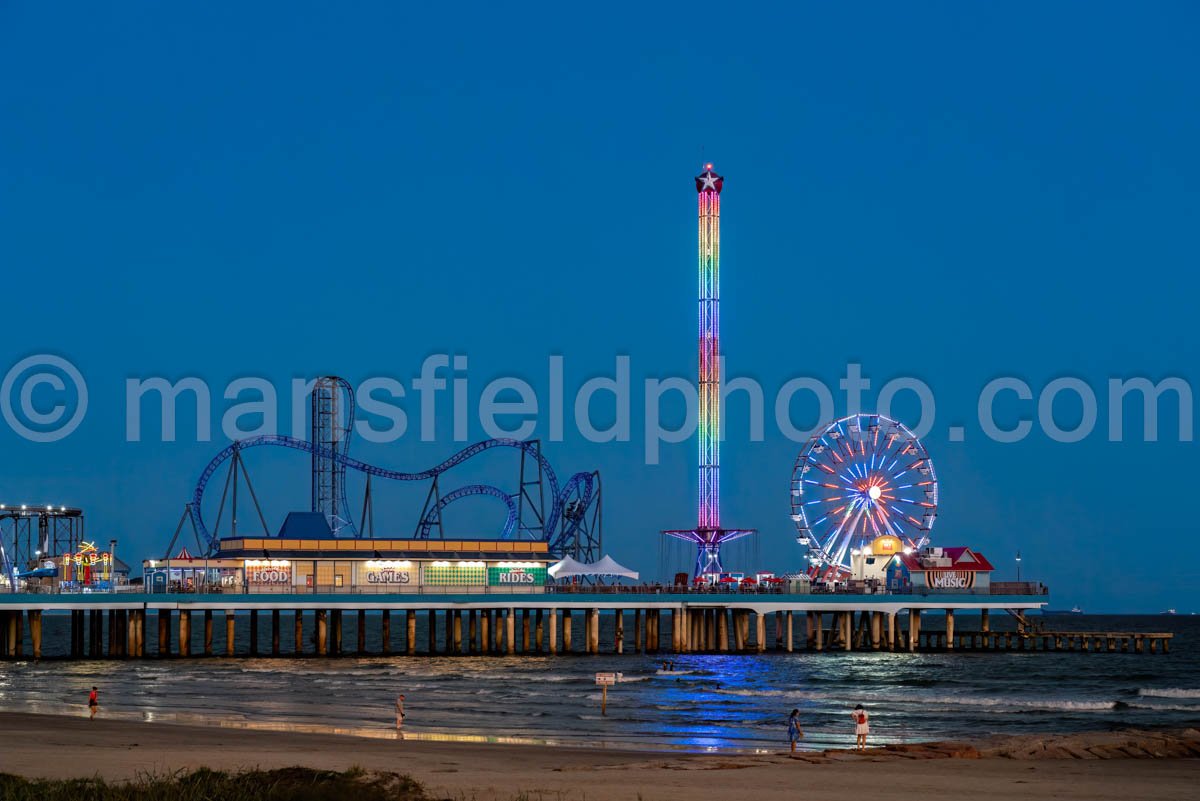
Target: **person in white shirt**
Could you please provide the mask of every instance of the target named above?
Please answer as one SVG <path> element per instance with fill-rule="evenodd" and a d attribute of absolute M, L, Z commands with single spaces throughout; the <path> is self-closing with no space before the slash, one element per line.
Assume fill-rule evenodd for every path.
<path fill-rule="evenodd" d="M 866 751 L 866 740 L 869 733 L 869 719 L 865 710 L 861 704 L 857 704 L 852 714 L 855 723 L 856 749 L 860 751 Z"/>
<path fill-rule="evenodd" d="M 405 716 L 404 707 L 404 702 L 405 696 L 401 694 L 397 696 L 395 703 L 395 726 L 397 730 L 401 730 Z"/>

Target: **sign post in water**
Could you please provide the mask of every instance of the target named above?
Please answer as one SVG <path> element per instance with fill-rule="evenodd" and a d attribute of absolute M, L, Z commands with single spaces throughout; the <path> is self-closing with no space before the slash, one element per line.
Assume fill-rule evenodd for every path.
<path fill-rule="evenodd" d="M 599 672 L 595 674 L 595 684 L 602 687 L 602 716 L 606 716 L 607 687 L 620 681 L 622 677 L 622 673 L 604 672 Z"/>

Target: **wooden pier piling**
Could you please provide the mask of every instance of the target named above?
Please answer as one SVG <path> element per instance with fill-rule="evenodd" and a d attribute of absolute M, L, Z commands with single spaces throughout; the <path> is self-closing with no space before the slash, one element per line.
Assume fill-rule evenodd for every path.
<path fill-rule="evenodd" d="M 307 635 L 317 656 L 386 654 L 431 655 L 655 653 L 667 649 L 676 654 L 829 652 L 989 652 L 1169 654 L 1172 633 L 1156 632 L 1042 630 L 1042 621 L 1023 616 L 1035 603 L 1013 609 L 998 603 L 983 607 L 985 596 L 942 597 L 921 603 L 905 603 L 906 597 L 868 595 L 852 601 L 843 596 L 789 596 L 683 593 L 672 596 L 582 592 L 466 597 L 444 600 L 437 596 L 415 602 L 401 595 L 381 600 L 376 597 L 206 595 L 158 600 L 152 595 L 87 596 L 56 601 L 67 607 L 61 623 L 47 628 L 43 612 L 54 604 L 36 596 L 16 600 L 0 597 L 0 656 L 11 659 L 53 657 L 129 659 L 148 656 L 145 641 L 147 613 L 158 620 L 157 648 L 151 647 L 149 656 L 255 656 L 268 651 L 258 643 L 260 612 L 271 614 L 270 656 L 304 655 Z M 404 610 L 403 644 L 392 640 L 391 613 Z M 282 648 L 282 614 L 292 614 L 293 646 Z M 346 612 L 355 615 L 354 648 L 344 648 Z M 245 642 L 236 645 L 235 623 L 239 608 L 248 621 Z M 213 613 L 224 616 L 224 647 L 214 644 Z M 418 648 L 418 615 L 428 615 L 427 647 Z M 372 615 L 380 614 L 379 648 L 366 636 Z M 583 613 L 582 646 L 574 643 L 574 620 Z M 1006 615 L 1000 632 L 993 629 L 991 611 L 1010 612 Z M 307 611 L 315 616 L 311 635 L 303 629 Z M 803 637 L 797 629 L 796 612 L 804 612 Z"/>

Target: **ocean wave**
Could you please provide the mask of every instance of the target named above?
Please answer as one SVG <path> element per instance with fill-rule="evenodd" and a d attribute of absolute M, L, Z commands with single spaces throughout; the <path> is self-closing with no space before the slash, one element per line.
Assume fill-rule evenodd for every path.
<path fill-rule="evenodd" d="M 1138 690 L 1138 696 L 1184 699 L 1189 699 L 1193 698 L 1200 699 L 1200 689 L 1184 688 L 1143 688 Z"/>
<path fill-rule="evenodd" d="M 1109 711 L 1119 708 L 1120 702 L 1114 701 L 1087 701 L 1056 699 L 1012 699 L 979 697 L 981 698 L 965 698 L 946 697 L 929 700 L 936 704 L 946 704 L 962 706 L 977 706 L 993 708 L 1006 708 L 1012 711 L 1040 710 L 1045 711 Z"/>
<path fill-rule="evenodd" d="M 1141 704 L 1129 702 L 1123 705 L 1130 708 L 1143 710 L 1164 711 L 1173 711 L 1195 713 L 1200 710 L 1200 708 L 1193 706 L 1174 704 Z"/>

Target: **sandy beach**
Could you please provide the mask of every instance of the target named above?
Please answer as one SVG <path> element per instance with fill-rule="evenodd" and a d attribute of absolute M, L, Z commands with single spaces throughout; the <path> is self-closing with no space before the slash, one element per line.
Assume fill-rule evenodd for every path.
<path fill-rule="evenodd" d="M 785 753 L 745 755 L 698 755 L 520 745 L 438 742 L 146 723 L 0 712 L 0 770 L 30 777 L 101 777 L 118 779 L 204 766 L 225 769 L 303 766 L 326 769 L 362 768 L 407 773 L 424 783 L 435 797 L 506 801 L 523 792 L 534 798 L 583 800 L 714 798 L 794 799 L 800 791 L 825 797 L 892 798 L 959 798 L 982 794 L 994 799 L 1060 798 L 1064 799 L 1193 798 L 1200 775 L 1200 758 L 1135 759 L 1011 758 L 1029 744 L 1018 739 L 1006 758 L 1003 743 L 982 744 L 972 758 L 927 758 L 931 754 L 878 751 L 861 756 L 846 752 L 823 755 L 810 752 L 805 760 L 790 760 Z M 1071 742 L 1086 742 L 1088 735 L 1076 735 Z M 1097 734 L 1092 740 L 1112 739 L 1113 735 Z"/>

